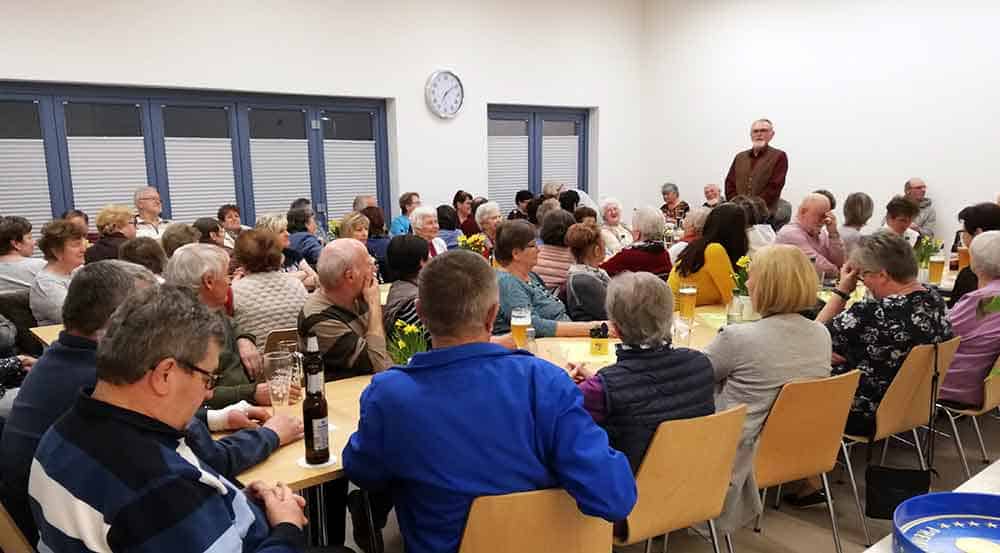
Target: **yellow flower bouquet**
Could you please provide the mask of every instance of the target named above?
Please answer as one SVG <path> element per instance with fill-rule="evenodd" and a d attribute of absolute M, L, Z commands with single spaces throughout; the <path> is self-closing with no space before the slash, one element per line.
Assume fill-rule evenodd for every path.
<path fill-rule="evenodd" d="M 919 267 L 924 268 L 929 265 L 930 258 L 941 250 L 943 242 L 930 236 L 922 236 L 914 247 L 914 251 Z"/>
<path fill-rule="evenodd" d="M 461 249 L 472 251 L 481 255 L 485 255 L 487 248 L 487 239 L 484 233 L 477 233 L 470 237 L 466 237 L 465 235 L 459 235 L 458 240 L 458 244 Z"/>
<path fill-rule="evenodd" d="M 409 324 L 401 320 L 397 320 L 394 325 L 394 330 L 392 336 L 387 342 L 387 351 L 395 364 L 400 365 L 406 365 L 414 354 L 427 351 L 428 345 L 424 330 L 420 324 Z"/>
<path fill-rule="evenodd" d="M 748 271 L 751 261 L 750 256 L 744 255 L 736 262 L 736 270 L 732 275 L 734 282 L 734 292 L 740 296 L 748 296 L 749 294 L 746 283 L 748 278 Z"/>

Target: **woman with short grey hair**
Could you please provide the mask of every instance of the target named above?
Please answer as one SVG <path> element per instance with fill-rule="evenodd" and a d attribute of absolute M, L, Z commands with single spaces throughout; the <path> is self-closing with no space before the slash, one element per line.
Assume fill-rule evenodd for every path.
<path fill-rule="evenodd" d="M 861 378 L 847 422 L 846 434 L 869 436 L 874 429 L 876 409 L 907 355 L 914 346 L 946 341 L 953 337 L 951 325 L 945 315 L 946 309 L 944 301 L 936 291 L 927 288 L 917 281 L 918 268 L 912 247 L 901 237 L 890 232 L 882 231 L 861 238 L 841 272 L 839 284 L 816 320 L 827 325 L 832 338 L 832 354 L 833 374 L 843 374 L 857 367 L 861 372 Z M 873 298 L 860 301 L 845 310 L 846 303 L 861 280 Z"/>
<path fill-rule="evenodd" d="M 661 187 L 661 194 L 664 202 L 660 209 L 667 221 L 670 221 L 678 224 L 686 215 L 690 208 L 688 204 L 680 199 L 678 186 L 671 182 L 666 182 Z"/>
<path fill-rule="evenodd" d="M 495 244 L 497 227 L 502 220 L 502 215 L 500 207 L 498 203 L 494 201 L 488 201 L 477 208 L 475 214 L 475 219 L 478 226 L 487 239 L 487 257 L 490 256 Z"/>
<path fill-rule="evenodd" d="M 617 362 L 595 372 L 584 366 L 569 365 L 570 372 L 584 396 L 584 407 L 607 432 L 612 447 L 625 453 L 634 472 L 638 469 L 658 425 L 663 421 L 698 417 L 714 413 L 713 384 L 713 370 L 708 358 L 700 352 L 685 348 L 674 348 L 671 343 L 673 299 L 669 286 L 651 273 L 624 273 L 612 279 L 607 289 L 606 308 L 611 323 L 623 342 L 617 349 Z"/>
<path fill-rule="evenodd" d="M 975 407 L 982 405 L 984 380 L 1000 354 L 1000 313 L 980 310 L 981 303 L 1000 296 L 1000 231 L 986 231 L 975 236 L 970 244 L 970 266 L 978 281 L 978 288 L 964 295 L 947 314 L 953 333 L 963 337 L 941 388 L 940 399 L 965 406 Z"/>
<path fill-rule="evenodd" d="M 601 230 L 602 240 L 605 246 L 605 256 L 610 257 L 615 255 L 623 248 L 633 242 L 632 230 L 622 222 L 622 205 L 616 198 L 605 198 L 600 205 L 602 224 Z"/>
<path fill-rule="evenodd" d="M 447 244 L 438 235 L 440 229 L 438 221 L 437 210 L 428 206 L 421 206 L 414 209 L 410 214 L 411 227 L 414 234 L 426 240 L 429 244 L 429 254 L 431 258 L 441 254 L 447 251 Z"/>
<path fill-rule="evenodd" d="M 611 277 L 626 271 L 636 272 L 643 271 L 652 273 L 665 278 L 670 273 L 672 266 L 663 238 L 665 230 L 665 222 L 661 213 L 652 207 L 643 207 L 636 211 L 633 217 L 632 237 L 635 241 L 604 262 L 601 266 Z"/>
<path fill-rule="evenodd" d="M 700 237 L 704 228 L 708 215 L 711 211 L 711 208 L 699 207 L 688 212 L 683 221 L 682 225 L 684 233 L 681 239 L 673 244 L 668 251 L 672 265 L 676 263 L 679 256 L 689 243 Z"/>

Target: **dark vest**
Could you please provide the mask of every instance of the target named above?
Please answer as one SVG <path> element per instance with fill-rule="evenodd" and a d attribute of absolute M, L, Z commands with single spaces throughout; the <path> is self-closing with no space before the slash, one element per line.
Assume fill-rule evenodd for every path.
<path fill-rule="evenodd" d="M 774 167 L 783 152 L 768 145 L 763 151 L 756 165 L 752 165 L 752 149 L 738 153 L 734 161 L 734 174 L 737 193 L 746 196 L 760 196 L 770 179 Z"/>
<path fill-rule="evenodd" d="M 618 350 L 617 363 L 602 369 L 599 373 L 603 381 L 608 416 L 602 425 L 608 433 L 611 446 L 625 454 L 635 474 L 659 424 L 668 420 L 692 418 L 715 413 L 713 393 L 714 375 L 709 359 L 701 353 L 692 349 L 665 347 L 648 350 Z"/>

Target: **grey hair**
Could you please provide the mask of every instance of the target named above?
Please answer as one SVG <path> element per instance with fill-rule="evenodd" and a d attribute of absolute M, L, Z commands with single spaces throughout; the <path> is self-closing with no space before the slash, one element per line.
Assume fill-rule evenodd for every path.
<path fill-rule="evenodd" d="M 472 327 L 483 322 L 490 309 L 499 302 L 498 286 L 494 271 L 482 256 L 467 250 L 456 249 L 437 256 L 421 269 L 418 278 L 418 299 L 421 317 L 432 337 L 459 337 L 467 335 Z M 442 290 L 448 290 L 449 301 L 441 301 Z"/>
<path fill-rule="evenodd" d="M 677 194 L 679 194 L 679 190 L 677 185 L 671 182 L 665 182 L 661 187 L 661 195 L 666 194 L 670 192 Z"/>
<path fill-rule="evenodd" d="M 273 213 L 263 215 L 257 218 L 255 226 L 257 228 L 269 231 L 274 233 L 279 234 L 287 229 L 288 223 L 286 214 L 277 214 Z"/>
<path fill-rule="evenodd" d="M 436 209 L 423 205 L 417 208 L 416 208 L 408 215 L 412 226 L 415 228 L 423 228 L 425 220 L 431 217 L 437 218 L 437 214 Z"/>
<path fill-rule="evenodd" d="M 878 272 L 883 270 L 895 281 L 901 283 L 907 283 L 913 280 L 918 275 L 918 265 L 913 249 L 905 239 L 889 231 L 883 230 L 860 238 L 849 259 L 849 263 L 863 271 L 872 272 Z"/>
<path fill-rule="evenodd" d="M 871 218 L 873 211 L 873 202 L 871 197 L 867 194 L 863 192 L 854 192 L 849 195 L 844 202 L 843 208 L 844 220 L 844 224 L 850 226 L 863 226 Z"/>
<path fill-rule="evenodd" d="M 225 250 L 215 244 L 200 243 L 186 244 L 175 251 L 173 256 L 169 260 L 163 274 L 166 281 L 172 285 L 186 287 L 196 291 L 201 290 L 203 275 L 226 275 L 228 271 L 229 257 Z"/>
<path fill-rule="evenodd" d="M 609 197 L 610 198 L 604 198 L 600 203 L 600 210 L 602 218 L 603 218 L 606 210 L 613 206 L 617 206 L 620 212 L 622 209 L 622 205 L 618 199 Z"/>
<path fill-rule="evenodd" d="M 1000 278 L 1000 231 L 985 231 L 975 236 L 971 242 L 969 248 L 971 269 L 977 275 L 981 274 L 991 279 L 996 279 Z"/>
<path fill-rule="evenodd" d="M 501 215 L 500 205 L 495 201 L 489 201 L 484 203 L 477 208 L 475 214 L 475 222 L 481 227 L 486 219 L 494 215 Z"/>
<path fill-rule="evenodd" d="M 321 286 L 325 289 L 333 289 L 339 286 L 345 274 L 354 267 L 359 255 L 363 253 L 367 259 L 367 251 L 362 243 L 354 240 L 335 240 L 324 247 L 320 254 L 316 269 Z"/>
<path fill-rule="evenodd" d="M 171 358 L 194 364 L 199 363 L 207 352 L 210 339 L 222 344 L 225 329 L 221 317 L 202 304 L 189 288 L 165 285 L 136 290 L 120 305 L 111 317 L 106 333 L 98 345 L 96 359 L 98 380 L 120 385 L 134 384 L 164 359 Z"/>
<path fill-rule="evenodd" d="M 119 260 L 105 260 L 87 264 L 75 272 L 62 307 L 62 315 L 64 324 L 67 329 L 89 337 L 104 328 L 115 309 L 124 301 L 128 294 L 138 287 L 157 285 L 156 277 L 151 271 L 137 264 Z"/>
<path fill-rule="evenodd" d="M 542 191 L 542 195 L 545 196 L 557 197 L 561 191 L 565 187 L 564 183 L 557 181 L 548 181 L 543 184 Z"/>
<path fill-rule="evenodd" d="M 562 208 L 558 200 L 554 198 L 547 198 L 539 206 L 536 212 L 536 219 L 540 228 L 545 218 L 549 213 Z"/>
<path fill-rule="evenodd" d="M 613 278 L 608 285 L 605 303 L 607 313 L 610 319 L 617 327 L 623 342 L 627 344 L 657 346 L 670 340 L 673 320 L 673 297 L 670 287 L 662 280 L 651 273 L 643 272 L 625 272 Z"/>
<path fill-rule="evenodd" d="M 359 212 L 367 206 L 367 198 L 374 197 L 371 195 L 359 195 L 354 198 L 352 207 L 354 212 Z"/>
<path fill-rule="evenodd" d="M 143 186 L 136 189 L 133 194 L 134 203 L 137 207 L 141 195 L 148 190 L 152 189 L 158 192 L 158 191 L 155 187 L 147 185 L 148 186 Z"/>
<path fill-rule="evenodd" d="M 665 229 L 665 222 L 662 214 L 658 209 L 646 206 L 637 210 L 633 216 L 632 225 L 633 230 L 639 231 L 640 240 L 658 240 L 662 239 Z"/>
<path fill-rule="evenodd" d="M 699 207 L 689 211 L 684 218 L 683 223 L 685 227 L 689 226 L 699 233 L 701 233 L 705 225 L 707 218 L 711 211 L 711 208 Z"/>
<path fill-rule="evenodd" d="M 752 122 L 751 127 L 752 129 L 753 124 L 760 123 L 767 123 L 771 130 L 773 130 L 774 126 L 772 121 L 766 118 L 760 118 Z"/>

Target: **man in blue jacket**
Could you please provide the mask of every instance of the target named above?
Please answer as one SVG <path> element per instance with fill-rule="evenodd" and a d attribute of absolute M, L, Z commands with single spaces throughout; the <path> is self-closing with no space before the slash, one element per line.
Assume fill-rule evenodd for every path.
<path fill-rule="evenodd" d="M 475 497 L 558 487 L 568 490 L 583 513 L 612 521 L 625 519 L 637 500 L 634 478 L 624 455 L 610 447 L 606 433 L 595 424 L 582 405 L 582 396 L 564 370 L 523 351 L 513 351 L 489 342 L 499 302 L 494 272 L 482 257 L 466 250 L 452 250 L 435 258 L 420 272 L 417 310 L 431 334 L 434 350 L 415 355 L 409 364 L 376 375 L 362 396 L 359 428 L 343 451 L 343 464 L 349 477 L 364 488 L 377 489 L 393 484 L 391 490 L 407 553 L 457 551 L 471 503 Z"/>

